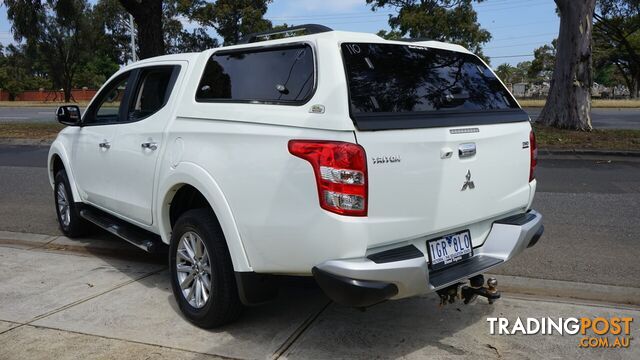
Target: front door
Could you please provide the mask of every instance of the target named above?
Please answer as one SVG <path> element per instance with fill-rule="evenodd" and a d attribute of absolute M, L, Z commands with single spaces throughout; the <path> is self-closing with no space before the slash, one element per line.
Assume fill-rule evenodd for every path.
<path fill-rule="evenodd" d="M 174 111 L 171 103 L 176 100 L 172 94 L 174 89 L 180 88 L 176 84 L 180 79 L 180 65 L 171 64 L 169 65 L 156 65 L 136 70 L 134 86 L 126 113 L 126 120 L 118 127 L 111 153 L 114 168 L 118 170 L 118 177 L 114 179 L 117 193 L 115 197 L 117 213 L 131 220 L 148 225 L 152 223 L 153 190 L 157 159 L 165 144 L 164 131 Z"/>
<path fill-rule="evenodd" d="M 78 134 L 74 139 L 71 154 L 75 179 L 83 201 L 109 210 L 115 210 L 115 204 L 112 198 L 114 186 L 113 177 L 111 171 L 112 148 L 117 129 L 116 125 L 122 118 L 127 96 L 127 87 L 131 73 L 127 72 L 117 77 L 104 86 L 93 102 L 87 109 L 82 119 L 82 126 L 78 130 Z"/>

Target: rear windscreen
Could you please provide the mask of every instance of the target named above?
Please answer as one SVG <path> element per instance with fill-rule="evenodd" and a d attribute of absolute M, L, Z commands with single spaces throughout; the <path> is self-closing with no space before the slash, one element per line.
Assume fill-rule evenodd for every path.
<path fill-rule="evenodd" d="M 356 118 L 360 115 L 386 114 L 407 115 L 418 113 L 436 113 L 442 115 L 446 113 L 474 112 L 519 109 L 518 105 L 502 84 L 480 59 L 471 54 L 457 52 L 420 46 L 364 43 L 342 43 L 342 51 L 346 70 L 352 116 Z"/>

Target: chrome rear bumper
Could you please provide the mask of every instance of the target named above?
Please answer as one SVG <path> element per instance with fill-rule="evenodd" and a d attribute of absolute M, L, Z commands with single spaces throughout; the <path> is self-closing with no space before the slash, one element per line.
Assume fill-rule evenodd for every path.
<path fill-rule="evenodd" d="M 428 293 L 458 282 L 465 282 L 468 278 L 485 272 L 504 263 L 538 241 L 544 230 L 541 214 L 533 210 L 526 213 L 499 220 L 493 223 L 491 230 L 482 246 L 475 248 L 473 257 L 441 270 L 430 272 L 427 256 L 418 250 L 412 258 L 407 259 L 405 253 L 402 260 L 396 261 L 375 262 L 368 258 L 329 260 L 313 268 L 314 277 L 326 294 L 336 302 L 352 306 L 369 306 L 388 299 L 398 299 Z"/>

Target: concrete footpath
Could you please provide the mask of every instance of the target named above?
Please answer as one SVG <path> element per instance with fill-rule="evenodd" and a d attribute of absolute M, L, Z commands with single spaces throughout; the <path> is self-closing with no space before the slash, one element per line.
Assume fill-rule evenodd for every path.
<path fill-rule="evenodd" d="M 276 301 L 260 307 L 249 308 L 237 323 L 216 330 L 203 330 L 191 325 L 182 318 L 173 299 L 164 257 L 150 257 L 134 248 L 117 245 L 110 240 L 75 240 L 54 236 L 0 232 L 0 359 L 270 359 L 471 358 L 573 358 L 640 359 L 640 307 L 635 299 L 637 289 L 601 286 L 515 277 L 498 277 L 509 291 L 494 306 L 480 300 L 470 305 L 456 304 L 439 307 L 434 295 L 379 304 L 364 312 L 332 303 L 311 282 L 291 281 L 286 283 Z M 579 347 L 580 335 L 490 335 L 487 317 L 505 317 L 514 322 L 516 318 L 607 317 L 633 317 L 629 347 L 620 349 L 595 349 Z M 594 295 L 580 289 L 592 287 Z"/>

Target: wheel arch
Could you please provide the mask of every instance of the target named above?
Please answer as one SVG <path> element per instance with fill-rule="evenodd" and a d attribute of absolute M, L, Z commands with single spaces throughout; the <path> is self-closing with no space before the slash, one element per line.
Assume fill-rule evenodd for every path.
<path fill-rule="evenodd" d="M 200 167 L 192 163 L 180 163 L 177 168 L 170 170 L 170 174 L 164 177 L 163 181 L 159 186 L 157 206 L 157 219 L 159 231 L 162 239 L 166 244 L 170 244 L 173 223 L 177 220 L 177 215 L 172 213 L 172 204 L 175 213 L 176 206 L 181 206 L 185 209 L 183 204 L 176 205 L 174 199 L 179 202 L 185 202 L 185 193 L 196 191 L 196 195 L 190 194 L 186 196 L 200 196 L 213 211 L 219 222 L 226 240 L 235 271 L 252 271 L 249 260 L 247 256 L 234 218 L 230 207 L 220 187 L 211 175 Z M 201 200 L 196 198 L 193 203 L 198 205 Z"/>
<path fill-rule="evenodd" d="M 81 198 L 77 187 L 73 170 L 71 169 L 68 155 L 64 147 L 56 141 L 51 146 L 48 156 L 48 164 L 47 162 L 49 181 L 51 186 L 53 189 L 55 182 L 55 175 L 60 169 L 64 169 L 66 171 L 73 198 L 75 202 L 81 202 Z"/>

